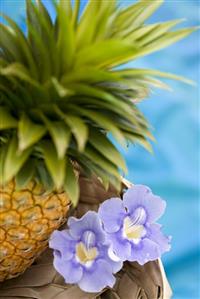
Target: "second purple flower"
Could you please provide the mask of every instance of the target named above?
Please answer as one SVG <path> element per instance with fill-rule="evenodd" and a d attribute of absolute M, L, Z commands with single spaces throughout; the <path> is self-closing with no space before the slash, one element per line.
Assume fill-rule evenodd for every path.
<path fill-rule="evenodd" d="M 161 198 L 153 194 L 148 187 L 141 185 L 136 185 L 126 191 L 123 197 L 123 201 L 119 198 L 112 198 L 101 204 L 98 214 L 103 223 L 104 229 L 107 233 L 107 238 L 109 239 L 111 248 L 115 255 L 122 260 L 135 261 L 142 265 L 149 261 L 158 259 L 161 255 L 161 254 L 170 249 L 169 242 L 170 238 L 164 236 L 160 229 L 161 225 L 155 223 L 164 212 L 166 204 Z"/>

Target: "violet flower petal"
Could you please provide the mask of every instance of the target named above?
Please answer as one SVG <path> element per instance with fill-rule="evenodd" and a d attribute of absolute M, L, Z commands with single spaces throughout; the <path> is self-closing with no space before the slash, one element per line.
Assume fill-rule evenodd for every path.
<path fill-rule="evenodd" d="M 142 205 L 143 204 L 143 200 L 146 196 L 147 194 L 151 193 L 151 189 L 148 187 L 144 185 L 134 185 L 125 192 L 123 196 L 123 202 L 124 206 L 128 208 L 128 212 L 131 213 L 138 207 Z"/>
<path fill-rule="evenodd" d="M 63 262 L 64 261 L 60 258 L 54 255 L 54 260 L 53 264 L 58 273 L 60 273 L 64 278 L 66 283 L 78 283 L 81 279 L 83 275 L 83 268 L 78 264 L 73 262 L 72 260 Z"/>
<path fill-rule="evenodd" d="M 111 244 L 111 248 L 116 256 L 120 258 L 123 261 L 128 260 L 130 256 L 131 252 L 131 243 L 126 239 L 122 237 L 122 233 L 120 230 L 119 232 L 111 234 L 108 234 L 108 238 L 109 238 Z"/>
<path fill-rule="evenodd" d="M 161 230 L 161 225 L 160 225 L 156 223 L 154 224 L 150 224 L 147 230 L 147 236 L 145 236 L 157 244 L 162 255 L 165 252 L 169 251 L 171 248 L 170 242 L 171 238 L 164 235 Z"/>
<path fill-rule="evenodd" d="M 75 244 L 75 242 L 70 236 L 68 232 L 61 231 L 55 230 L 52 234 L 49 241 L 49 247 L 55 250 L 59 251 L 60 254 L 65 261 L 69 260 L 73 257 L 73 253 Z"/>
<path fill-rule="evenodd" d="M 106 200 L 102 203 L 99 209 L 98 214 L 103 223 L 105 231 L 109 233 L 117 232 L 120 228 L 123 222 L 123 219 L 125 215 L 125 208 L 124 208 L 122 200 L 119 198 L 114 198 Z"/>
<path fill-rule="evenodd" d="M 112 270 L 110 266 L 106 261 L 102 260 L 97 260 L 92 268 L 84 271 L 84 274 L 78 284 L 81 289 L 86 292 L 99 292 L 104 288 L 108 286 L 112 288 L 114 284 L 116 279 L 115 278 L 112 274 Z"/>
<path fill-rule="evenodd" d="M 147 222 L 151 223 L 157 221 L 155 220 L 159 219 L 164 212 L 166 205 L 165 201 L 163 201 L 160 197 L 153 194 L 149 187 L 141 185 L 134 185 L 134 186 L 127 190 L 124 195 L 123 197 L 123 201 L 124 205 L 128 210 L 129 214 L 133 214 L 135 210 L 139 207 L 143 207 L 145 210 L 147 214 Z"/>
<path fill-rule="evenodd" d="M 112 269 L 112 273 L 117 273 L 122 268 L 123 264 L 122 260 L 121 260 L 115 256 L 112 253 L 112 252 L 111 248 L 109 248 L 106 246 L 102 246 L 101 249 L 101 256 L 98 258 L 102 259 L 101 258 L 101 257 L 102 256 L 106 262 L 110 265 Z M 110 255 L 112 254 L 112 256 Z"/>
<path fill-rule="evenodd" d="M 166 202 L 163 200 L 158 196 L 154 195 L 151 192 L 144 200 L 144 205 L 146 209 L 147 215 L 147 219 L 148 223 L 152 223 L 158 220 L 163 214 L 165 210 L 166 206 Z"/>
<path fill-rule="evenodd" d="M 161 254 L 159 248 L 156 243 L 155 243 L 149 239 L 144 239 L 138 244 L 132 244 L 131 256 L 129 259 L 129 261 L 137 261 L 140 265 L 144 265 L 146 262 L 155 260 L 159 258 L 160 258 Z"/>
<path fill-rule="evenodd" d="M 70 217 L 68 220 L 68 224 L 70 233 L 72 236 L 74 238 L 78 240 L 84 233 L 86 231 L 93 231 L 97 238 L 97 242 L 104 243 L 106 239 L 105 234 L 103 230 L 102 225 L 100 220 L 97 216 L 97 213 L 92 211 L 90 211 L 86 213 L 82 218 L 78 219 L 74 217 Z"/>

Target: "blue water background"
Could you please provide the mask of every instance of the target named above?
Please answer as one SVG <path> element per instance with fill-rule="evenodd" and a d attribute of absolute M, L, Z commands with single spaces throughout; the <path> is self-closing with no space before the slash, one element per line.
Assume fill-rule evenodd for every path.
<path fill-rule="evenodd" d="M 169 82 L 174 91 L 153 90 L 150 98 L 143 102 L 140 107 L 154 128 L 153 132 L 157 142 L 153 144 L 154 152 L 152 156 L 139 146 L 131 146 L 126 150 L 121 149 L 126 159 L 129 171 L 127 178 L 135 183 L 146 184 L 167 201 L 167 210 L 161 221 L 165 232 L 173 236 L 172 245 L 172 250 L 163 257 L 165 268 L 174 293 L 173 299 L 200 299 L 200 243 L 200 221 L 199 216 L 200 212 L 199 195 L 199 148 L 199 122 L 200 118 L 199 103 L 200 92 L 198 87 L 194 87 L 177 82 Z M 199 33 L 195 32 L 188 38 L 166 49 L 150 55 L 128 65 L 134 67 L 154 68 L 179 74 L 186 76 L 198 83 L 200 82 Z M 160 21 L 181 18 L 185 18 L 185 26 L 198 25 L 200 17 L 200 2 L 194 0 L 176 1 L 168 0 L 149 21 Z M 1 10 L 16 20 L 24 27 L 22 19 L 25 13 L 25 0 L 0 0 Z M 131 1 L 120 1 L 122 6 L 135 1 Z M 44 1 L 48 8 L 52 11 L 49 1 Z M 83 6 L 86 1 L 81 1 Z"/>

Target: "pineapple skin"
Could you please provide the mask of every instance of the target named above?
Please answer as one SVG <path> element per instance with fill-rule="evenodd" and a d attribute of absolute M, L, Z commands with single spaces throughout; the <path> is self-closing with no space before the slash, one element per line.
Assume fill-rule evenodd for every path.
<path fill-rule="evenodd" d="M 56 191 L 48 192 L 40 185 L 32 181 L 23 190 L 17 191 L 14 180 L 4 186 L 0 186 L 0 281 L 13 278 L 21 274 L 32 264 L 36 257 L 40 255 L 43 250 L 47 247 L 49 238 L 52 231 L 56 229 L 65 222 L 67 213 L 70 205 L 70 201 L 66 194 L 67 193 Z"/>

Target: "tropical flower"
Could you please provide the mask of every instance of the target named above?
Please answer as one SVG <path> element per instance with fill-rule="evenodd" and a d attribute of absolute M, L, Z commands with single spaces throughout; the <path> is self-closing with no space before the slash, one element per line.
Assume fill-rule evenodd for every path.
<path fill-rule="evenodd" d="M 66 283 L 77 283 L 81 289 L 87 292 L 100 292 L 105 286 L 113 287 L 115 280 L 113 273 L 118 272 L 122 267 L 122 263 L 119 259 L 115 261 L 109 257 L 109 247 L 106 238 L 106 234 L 102 227 L 102 224 L 96 212 L 89 211 L 80 219 L 70 217 L 68 221 L 68 229 L 61 231 L 54 231 L 49 241 L 50 248 L 54 249 L 54 267 L 65 279 Z"/>
<path fill-rule="evenodd" d="M 107 233 L 107 238 L 109 239 L 111 248 L 114 254 L 122 260 L 135 261 L 142 265 L 147 262 L 159 258 L 161 254 L 170 249 L 169 242 L 170 238 L 163 235 L 160 229 L 161 227 L 159 224 L 155 223 L 165 211 L 166 203 L 161 198 L 153 194 L 151 190 L 147 187 L 142 185 L 135 185 L 126 191 L 123 196 L 123 201 L 119 198 L 112 198 L 102 203 L 98 212 L 99 216 L 103 223 L 104 229 Z"/>

